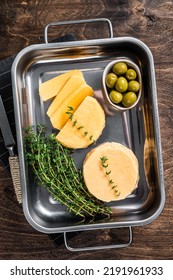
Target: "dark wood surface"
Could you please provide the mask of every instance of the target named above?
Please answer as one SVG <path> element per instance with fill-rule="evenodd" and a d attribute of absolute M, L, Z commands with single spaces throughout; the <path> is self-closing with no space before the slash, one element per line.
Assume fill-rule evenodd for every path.
<path fill-rule="evenodd" d="M 12 183 L 6 171 L 0 165 L 0 259 L 173 259 L 173 141 L 173 34 L 173 1 L 150 0 L 135 0 L 131 1 L 125 0 L 114 0 L 108 1 L 102 0 L 92 1 L 76 0 L 54 1 L 42 0 L 38 1 L 30 0 L 19 0 L 15 1 L 7 0 L 2 0 L 0 12 L 0 61 L 15 54 L 28 45 L 43 42 L 43 30 L 46 24 L 57 21 L 91 18 L 106 17 L 112 21 L 114 32 L 114 36 L 133 36 L 141 40 L 148 45 L 154 55 L 157 86 L 162 148 L 164 167 L 164 175 L 166 195 L 166 202 L 163 213 L 154 221 L 150 224 L 142 227 L 135 227 L 133 230 L 133 242 L 128 248 L 99 251 L 77 252 L 79 253 L 69 252 L 65 247 L 63 241 L 62 236 L 58 235 L 49 236 L 38 232 L 31 227 L 27 222 L 24 216 L 21 205 L 20 207 L 16 200 Z M 73 241 L 73 245 L 84 243 L 86 237 L 90 243 L 94 238 L 99 242 L 113 242 L 117 234 L 109 230 L 104 230 L 100 232 L 93 232 L 75 235 L 70 241 Z M 80 38 L 83 39 L 106 36 L 106 30 L 93 27 L 90 33 L 84 25 L 80 27 L 77 32 Z M 63 30 L 66 33 L 72 32 L 71 27 L 67 26 L 68 27 L 50 30 L 50 37 L 54 37 L 63 35 Z"/>

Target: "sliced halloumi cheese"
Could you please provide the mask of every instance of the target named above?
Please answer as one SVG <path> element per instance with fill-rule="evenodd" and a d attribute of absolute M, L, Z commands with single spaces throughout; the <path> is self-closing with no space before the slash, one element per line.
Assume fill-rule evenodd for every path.
<path fill-rule="evenodd" d="M 61 105 L 51 117 L 50 120 L 52 124 L 53 127 L 59 129 L 60 131 L 69 119 L 69 115 L 67 114 L 69 106 L 73 108 L 72 114 L 73 113 L 87 96 L 93 96 L 94 94 L 93 90 L 90 86 L 86 84 L 83 84 L 75 90 Z M 70 135 L 69 136 L 70 138 Z"/>
<path fill-rule="evenodd" d="M 137 186 L 139 178 L 139 172 L 138 161 L 135 155 L 130 149 L 119 143 L 113 142 L 107 142 L 100 145 L 88 153 L 85 159 L 83 166 L 83 172 L 84 180 L 89 192 L 94 196 L 100 200 L 107 202 L 125 199 L 129 195 L 132 193 Z M 103 158 L 106 158 L 103 168 L 102 161 Z"/>
<path fill-rule="evenodd" d="M 51 119 L 51 117 L 55 112 L 63 103 L 63 102 L 69 98 L 72 93 L 82 85 L 86 83 L 83 77 L 81 77 L 77 75 L 72 75 L 69 79 L 65 84 L 59 93 L 54 99 L 50 105 L 47 112 L 47 114 Z"/>
<path fill-rule="evenodd" d="M 73 118 L 72 120 L 69 119 L 68 121 L 58 134 L 56 138 L 63 146 L 74 149 L 83 148 L 93 144 L 93 141 L 96 141 L 102 133 L 103 130 L 105 126 L 105 115 L 103 110 L 101 106 L 95 98 L 90 96 L 87 96 L 83 101 L 81 104 L 74 113 Z M 76 125 L 74 125 L 75 120 L 77 121 Z"/>
<path fill-rule="evenodd" d="M 65 84 L 72 75 L 76 75 L 82 77 L 83 77 L 82 71 L 75 69 L 62 74 L 49 80 L 44 82 L 39 85 L 39 94 L 43 101 L 45 101 L 49 100 L 57 95 L 61 90 Z"/>

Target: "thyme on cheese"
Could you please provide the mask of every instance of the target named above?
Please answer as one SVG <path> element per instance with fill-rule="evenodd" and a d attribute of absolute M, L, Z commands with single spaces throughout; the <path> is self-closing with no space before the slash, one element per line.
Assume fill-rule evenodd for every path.
<path fill-rule="evenodd" d="M 89 132 L 83 129 L 86 127 L 79 125 L 77 127 L 78 121 L 76 118 L 74 121 L 74 113 L 73 115 L 74 108 L 72 106 L 68 106 L 68 110 L 66 112 L 67 115 L 69 115 L 69 119 L 74 122 L 72 123 L 74 124 L 72 124 L 74 128 L 76 126 L 77 129 L 82 131 L 84 136 L 87 137 L 88 135 L 89 140 L 93 142 L 94 144 L 95 142 L 94 138 L 93 140 L 93 135 L 89 135 Z"/>
<path fill-rule="evenodd" d="M 105 170 L 105 173 L 108 178 L 108 181 L 111 186 L 111 187 L 114 191 L 115 195 L 118 196 L 120 195 L 120 193 L 117 189 L 117 184 L 116 186 L 113 180 L 112 180 L 110 176 L 111 172 L 111 170 L 109 170 L 109 166 L 107 160 L 108 162 L 108 158 L 105 156 L 104 156 L 100 158 L 102 166 Z"/>

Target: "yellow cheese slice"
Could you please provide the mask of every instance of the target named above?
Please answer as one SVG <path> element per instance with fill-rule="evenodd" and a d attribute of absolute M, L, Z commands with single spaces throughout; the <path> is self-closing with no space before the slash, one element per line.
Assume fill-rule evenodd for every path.
<path fill-rule="evenodd" d="M 100 200 L 107 202 L 125 199 L 129 195 L 130 195 L 137 186 L 139 178 L 139 174 L 138 161 L 136 157 L 132 151 L 126 147 L 121 144 L 114 142 L 107 142 L 100 145 L 88 153 L 84 162 L 83 167 L 83 174 L 86 186 L 91 194 Z M 104 164 L 106 168 L 102 166 L 102 160 L 105 156 L 107 159 Z"/>
<path fill-rule="evenodd" d="M 62 145 L 66 147 L 75 149 L 82 148 L 86 147 L 90 145 L 99 138 L 105 126 L 105 116 L 104 112 L 102 108 L 96 99 L 93 97 L 88 96 L 84 100 L 74 113 L 73 118 L 72 120 L 68 120 L 68 121 L 56 137 L 56 138 Z M 75 126 L 74 125 L 75 120 L 77 120 L 77 122 Z M 71 102 L 70 105 L 72 104 Z"/>
<path fill-rule="evenodd" d="M 56 96 L 60 91 L 65 84 L 72 75 L 77 75 L 81 77 L 83 77 L 83 75 L 81 71 L 76 69 L 60 75 L 47 81 L 40 84 L 39 87 L 39 94 L 43 101 L 46 101 Z"/>
<path fill-rule="evenodd" d="M 55 112 L 51 117 L 50 120 L 52 124 L 53 127 L 58 129 L 61 130 L 62 128 L 69 119 L 69 115 L 67 113 L 69 106 L 73 108 L 73 113 L 87 96 L 93 96 L 94 94 L 93 89 L 89 86 L 87 84 L 83 84 L 75 90 L 61 105 Z"/>
<path fill-rule="evenodd" d="M 83 84 L 87 84 L 86 83 L 84 79 L 85 78 L 76 75 L 72 75 L 69 79 L 65 84 L 59 93 L 54 99 L 48 109 L 47 114 L 50 118 L 54 113 L 67 98 L 78 88 Z"/>

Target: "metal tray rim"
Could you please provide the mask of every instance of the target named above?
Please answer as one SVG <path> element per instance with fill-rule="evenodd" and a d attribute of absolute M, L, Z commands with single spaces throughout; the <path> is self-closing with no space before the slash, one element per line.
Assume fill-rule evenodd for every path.
<path fill-rule="evenodd" d="M 163 193 L 163 197 L 162 202 L 156 212 L 148 219 L 143 219 L 143 221 L 139 221 L 137 220 L 133 222 L 128 222 L 119 223 L 115 222 L 99 223 L 95 224 L 79 225 L 70 226 L 66 227 L 62 227 L 57 229 L 56 227 L 52 228 L 46 228 L 40 225 L 39 225 L 34 221 L 29 213 L 29 208 L 27 211 L 27 207 L 23 207 L 23 212 L 24 210 L 25 217 L 29 224 L 38 231 L 44 233 L 49 234 L 53 233 L 72 232 L 78 231 L 103 229 L 114 228 L 128 227 L 141 226 L 147 225 L 151 223 L 157 218 L 158 218 L 163 210 L 165 202 L 165 196 Z"/>

